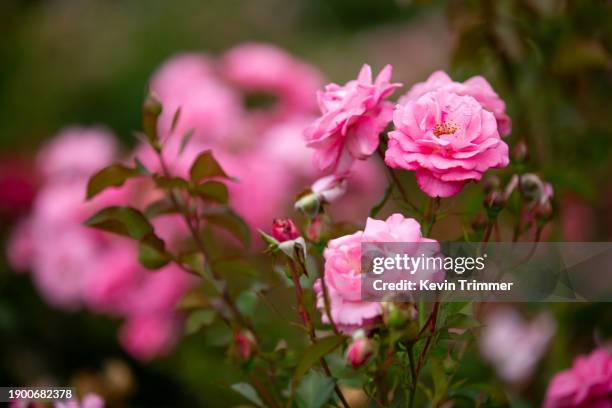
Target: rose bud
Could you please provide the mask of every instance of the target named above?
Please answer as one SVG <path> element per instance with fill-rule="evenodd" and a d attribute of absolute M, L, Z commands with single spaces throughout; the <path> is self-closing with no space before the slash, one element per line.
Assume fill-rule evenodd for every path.
<path fill-rule="evenodd" d="M 483 204 L 487 211 L 487 216 L 491 219 L 495 219 L 498 215 L 501 210 L 505 207 L 506 201 L 505 197 L 501 192 L 497 191 L 490 191 L 485 198 Z"/>
<path fill-rule="evenodd" d="M 298 238 L 300 234 L 294 222 L 289 218 L 278 218 L 273 220 L 272 230 L 271 233 L 272 237 L 281 242 L 289 241 Z"/>
<path fill-rule="evenodd" d="M 471 224 L 472 229 L 477 232 L 480 231 L 484 231 L 484 230 L 488 224 L 488 220 L 486 215 L 484 213 L 480 212 L 475 217 L 472 221 Z"/>
<path fill-rule="evenodd" d="M 234 353 L 237 358 L 245 361 L 250 359 L 255 353 L 257 349 L 257 345 L 256 340 L 251 332 L 247 330 L 244 330 L 234 335 Z"/>
<path fill-rule="evenodd" d="M 529 201 L 533 203 L 540 201 L 543 194 L 545 194 L 545 186 L 540 177 L 535 174 L 531 173 L 527 173 L 520 176 L 519 187 L 522 195 Z"/>
<path fill-rule="evenodd" d="M 523 140 L 519 140 L 512 150 L 511 156 L 514 161 L 518 163 L 525 162 L 529 160 L 530 156 L 528 148 L 526 144 Z"/>
<path fill-rule="evenodd" d="M 553 213 L 553 209 L 550 200 L 547 200 L 542 203 L 537 204 L 534 214 L 536 219 L 539 223 L 544 224 L 548 222 L 552 217 Z"/>
<path fill-rule="evenodd" d="M 390 302 L 386 302 L 383 306 L 384 313 L 383 314 L 383 318 L 386 325 L 393 328 L 401 328 L 405 326 L 410 320 L 415 320 L 417 316 L 417 312 L 412 304 L 396 303 Z"/>
<path fill-rule="evenodd" d="M 359 331 L 359 332 L 355 334 L 354 339 L 347 349 L 346 357 L 347 361 L 352 367 L 356 369 L 360 367 L 366 363 L 372 355 L 374 350 L 374 345 L 372 340 L 366 337 L 363 333 L 363 331 Z"/>
<path fill-rule="evenodd" d="M 299 196 L 294 205 L 295 209 L 300 211 L 304 214 L 310 218 L 314 218 L 319 212 L 321 207 L 321 203 L 317 195 L 310 191 L 306 193 Z"/>
<path fill-rule="evenodd" d="M 498 177 L 493 175 L 488 175 L 484 180 L 482 184 L 483 191 L 486 193 L 493 191 L 498 189 L 500 185 L 500 181 Z"/>

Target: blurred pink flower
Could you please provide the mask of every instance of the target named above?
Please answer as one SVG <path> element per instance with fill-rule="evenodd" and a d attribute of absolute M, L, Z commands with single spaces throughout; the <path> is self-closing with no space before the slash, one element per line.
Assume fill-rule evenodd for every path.
<path fill-rule="evenodd" d="M 179 140 L 174 146 L 179 146 L 180 141 L 187 132 L 193 131 L 193 139 L 208 142 L 222 142 L 230 136 L 242 114 L 239 96 L 217 77 L 213 61 L 204 55 L 193 53 L 191 54 L 180 54 L 171 58 L 160 67 L 151 79 L 151 89 L 159 98 L 163 106 L 162 114 L 159 119 L 159 131 L 164 141 L 171 137 Z M 174 132 L 171 132 L 172 124 L 178 109 L 180 109 Z"/>
<path fill-rule="evenodd" d="M 150 187 L 138 182 L 129 182 L 122 188 L 111 188 L 90 201 L 85 201 L 85 193 L 88 176 L 103 166 L 114 160 L 115 149 L 112 137 L 93 129 L 73 127 L 51 140 L 39 155 L 39 165 L 47 170 L 42 172 L 46 177 L 34 201 L 31 214 L 17 225 L 8 247 L 9 259 L 15 268 L 32 270 L 32 279 L 43 297 L 53 306 L 69 310 L 87 306 L 95 311 L 132 319 L 145 314 L 151 319 L 170 320 L 176 323 L 165 325 L 165 329 L 173 328 L 174 332 L 164 333 L 169 338 L 176 336 L 178 328 L 178 316 L 175 311 L 176 303 L 193 283 L 193 278 L 171 264 L 152 273 L 138 263 L 138 245 L 127 239 L 82 226 L 83 221 L 105 206 L 132 204 L 132 200 L 138 201 L 137 206 L 144 206 L 158 197 L 150 192 Z M 156 230 L 171 246 L 185 233 L 174 215 L 156 218 L 153 223 Z M 153 355 L 154 346 L 145 354 L 136 348 L 135 356 L 146 355 L 148 359 Z M 61 153 L 64 146 L 67 154 Z M 167 350 L 159 345 L 158 350 Z M 79 137 L 78 130 L 84 133 Z"/>
<path fill-rule="evenodd" d="M 74 179 L 79 178 L 87 178 L 103 167 L 109 164 L 115 159 L 118 149 L 116 141 L 112 133 L 103 127 L 82 127 L 74 126 L 63 129 L 42 148 L 37 158 L 37 166 L 42 175 L 50 180 L 58 181 L 62 178 Z"/>
<path fill-rule="evenodd" d="M 501 378 L 510 383 L 519 383 L 530 378 L 537 364 L 544 354 L 555 332 L 555 322 L 549 314 L 541 314 L 531 321 L 524 320 L 516 310 L 506 307 L 495 310 L 486 317 L 480 339 L 480 349 L 483 355 L 494 367 Z"/>
<path fill-rule="evenodd" d="M 555 375 L 549 384 L 544 403 L 544 408 L 612 408 L 612 355 L 604 349 L 599 349 L 586 356 L 581 356 L 575 359 L 572 367 Z"/>
<path fill-rule="evenodd" d="M 84 395 L 80 402 L 77 400 L 59 401 L 54 403 L 54 408 L 104 408 L 105 404 L 104 400 L 96 394 L 90 393 L 85 395 Z"/>
<path fill-rule="evenodd" d="M 584 199 L 574 194 L 570 193 L 564 195 L 560 201 L 560 212 L 561 224 L 564 240 L 569 241 L 586 242 L 592 240 L 595 235 L 596 230 L 599 223 L 597 215 L 593 205 Z"/>
<path fill-rule="evenodd" d="M 389 143 L 385 161 L 390 167 L 416 171 L 416 177 L 419 187 L 431 197 L 449 197 L 458 193 L 467 181 L 480 179 L 483 172 L 492 167 L 504 167 L 509 163 L 508 146 L 500 139 L 494 116 L 483 108 L 472 96 L 460 96 L 444 88 L 440 90 L 428 93 L 416 99 L 411 99 L 396 108 L 393 118 L 396 129 L 389 133 Z"/>
<path fill-rule="evenodd" d="M 375 322 L 382 315 L 382 308 L 380 302 L 366 302 L 361 300 L 361 242 L 435 242 L 437 241 L 422 237 L 419 223 L 414 219 L 406 218 L 400 214 L 393 214 L 385 221 L 368 218 L 365 229 L 361 231 L 329 241 L 324 253 L 325 263 L 324 277 L 328 291 L 332 318 L 340 331 L 351 335 L 357 329 L 367 327 Z M 324 311 L 323 293 L 320 280 L 315 285 L 315 290 L 318 295 L 317 307 Z M 322 321 L 329 323 L 326 313 L 323 313 Z"/>
<path fill-rule="evenodd" d="M 404 104 L 411 100 L 416 100 L 428 92 L 436 91 L 443 88 L 453 93 L 460 95 L 472 96 L 481 104 L 483 108 L 493 113 L 497 122 L 498 131 L 502 137 L 510 134 L 511 130 L 511 121 L 505 110 L 505 103 L 497 94 L 485 78 L 481 76 L 475 76 L 462 83 L 453 81 L 444 71 L 436 71 L 424 82 L 415 84 L 406 94 L 399 99 L 399 104 Z"/>
<path fill-rule="evenodd" d="M 37 287 L 48 303 L 56 307 L 71 310 L 77 309 L 82 306 L 88 283 L 94 270 L 93 265 L 97 261 L 98 250 L 95 235 L 80 225 L 64 225 L 63 229 L 54 233 L 50 231 L 36 231 L 46 235 L 37 237 L 36 248 L 32 262 L 33 279 Z"/>
<path fill-rule="evenodd" d="M 340 221 L 359 222 L 368 217 L 371 209 L 380 199 L 383 195 L 386 187 L 386 180 L 384 170 L 384 166 L 379 160 L 366 160 L 355 162 L 346 178 L 347 185 L 345 194 L 337 198 L 333 206 L 330 206 L 329 210 L 332 215 L 334 220 Z"/>
<path fill-rule="evenodd" d="M 180 326 L 176 314 L 172 313 L 158 314 L 160 313 L 151 313 L 147 314 L 139 314 L 128 317 L 120 331 L 119 337 L 122 345 L 132 356 L 140 360 L 147 361 L 159 356 L 162 356 L 168 353 L 174 345 L 177 337 L 177 331 Z"/>
<path fill-rule="evenodd" d="M 266 110 L 253 112 L 249 121 L 254 121 L 258 125 L 269 125 L 296 115 L 302 115 L 315 112 L 316 106 L 315 94 L 323 82 L 321 74 L 316 68 L 292 56 L 280 48 L 270 44 L 256 43 L 246 43 L 237 46 L 226 52 L 222 59 L 220 71 L 225 78 L 240 89 L 244 94 L 253 93 L 267 94 L 276 98 L 273 106 Z"/>
<path fill-rule="evenodd" d="M 343 86 L 332 83 L 325 86 L 325 91 L 317 93 L 318 101 L 322 116 L 303 132 L 309 146 L 315 149 L 314 161 L 320 170 L 344 173 L 349 169 L 354 159 L 362 160 L 370 156 L 376 149 L 379 143 L 379 135 L 391 120 L 393 104 L 385 100 L 395 89 L 402 85 L 398 83 L 390 83 L 392 71 L 392 66 L 386 65 L 373 82 L 371 67 L 365 64 L 362 68 L 357 79 L 349 81 Z"/>

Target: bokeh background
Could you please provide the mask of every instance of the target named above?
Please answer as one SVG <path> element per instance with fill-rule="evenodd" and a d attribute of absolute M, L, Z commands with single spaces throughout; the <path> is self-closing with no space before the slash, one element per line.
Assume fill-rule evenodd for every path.
<path fill-rule="evenodd" d="M 126 150 L 137 142 L 131 133 L 140 127 L 140 108 L 149 78 L 164 60 L 181 51 L 197 51 L 217 55 L 237 44 L 256 41 L 272 43 L 319 68 L 328 81 L 343 82 L 355 76 L 365 61 L 378 70 L 388 63 L 394 65 L 394 78 L 407 86 L 425 79 L 433 70 L 444 69 L 459 81 L 481 73 L 507 103 L 514 127 L 509 144 L 524 140 L 528 145 L 533 168 L 555 187 L 555 219 L 548 233 L 549 240 L 604 241 L 612 240 L 612 116 L 612 4 L 604 1 L 506 0 L 497 1 L 335 0 L 230 0 L 132 1 L 104 0 L 4 1 L 0 5 L 0 191 L 0 229 L 2 248 L 19 216 L 26 214 L 38 182 L 32 163 L 41 144 L 67 124 L 104 124 L 119 136 Z M 224 348 L 215 346 L 214 336 L 186 336 L 170 355 L 145 364 L 133 359 L 116 343 L 117 320 L 87 312 L 63 312 L 46 305 L 26 275 L 12 272 L 2 254 L 0 265 L 0 385 L 75 384 L 84 389 L 99 389 L 101 383 L 113 383 L 114 403 L 121 406 L 224 406 L 245 402 L 226 388 L 241 375 L 225 361 Z M 612 338 L 612 307 L 608 304 L 555 304 L 543 306 L 556 317 L 555 339 L 529 388 L 521 391 L 516 406 L 538 406 L 552 373 L 568 366 L 576 354 L 584 353 Z M 465 357 L 463 373 L 475 382 L 489 383 L 493 368 L 479 358 L 476 350 Z M 463 200 L 465 209 L 480 203 L 476 189 Z M 7 190 L 22 188 L 21 201 L 9 202 Z M 529 315 L 544 307 L 522 305 Z M 437 233 L 444 236 L 444 225 Z"/>

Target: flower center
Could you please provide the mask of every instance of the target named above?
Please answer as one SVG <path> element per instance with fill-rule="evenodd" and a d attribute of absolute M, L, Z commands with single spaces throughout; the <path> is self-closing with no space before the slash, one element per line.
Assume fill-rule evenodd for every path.
<path fill-rule="evenodd" d="M 452 122 L 442 122 L 444 123 L 439 123 L 434 126 L 434 128 L 433 132 L 435 136 L 439 136 L 445 134 L 453 134 L 458 130 L 458 126 Z"/>

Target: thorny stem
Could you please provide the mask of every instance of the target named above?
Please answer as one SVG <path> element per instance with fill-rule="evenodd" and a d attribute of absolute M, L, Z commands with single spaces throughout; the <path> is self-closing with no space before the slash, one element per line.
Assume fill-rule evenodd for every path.
<path fill-rule="evenodd" d="M 426 355 L 430 346 L 435 333 L 440 303 L 435 301 L 431 315 L 430 328 L 430 333 L 426 341 L 424 348 L 419 357 L 416 373 L 417 378 L 424 364 Z"/>
<path fill-rule="evenodd" d="M 294 263 L 290 258 L 288 264 L 290 268 L 295 290 L 298 312 L 302 321 L 307 329 L 312 344 L 316 344 L 317 340 L 315 330 L 309 315 L 304 305 L 303 298 L 303 291 L 299 279 L 299 275 Z M 350 408 L 350 407 L 338 385 L 334 382 L 334 389 L 344 408 Z M 323 357 L 321 357 L 320 362 L 326 375 L 330 378 L 334 379 L 327 363 Z M 301 261 L 297 260 L 301 268 L 305 269 L 305 265 L 303 265 Z"/>
<path fill-rule="evenodd" d="M 263 385 L 259 382 L 258 378 L 254 375 L 251 376 L 251 381 L 258 392 L 266 402 L 271 408 L 275 408 L 279 407 L 278 403 L 276 401 L 273 397 Z"/>
<path fill-rule="evenodd" d="M 323 274 L 320 279 L 322 287 L 325 312 L 329 320 L 331 327 L 335 334 L 340 334 L 334 321 L 331 314 L 331 307 L 329 299 L 328 290 L 326 282 Z M 298 261 L 297 263 L 300 267 L 302 273 L 306 276 L 309 276 L 306 268 L 305 263 L 301 257 L 302 253 L 296 248 L 295 252 L 296 258 Z"/>
<path fill-rule="evenodd" d="M 333 331 L 336 335 L 340 334 L 334 321 L 331 312 L 331 307 L 328 292 L 327 284 L 325 280 L 324 273 L 320 279 L 323 293 L 323 297 L 325 310 L 327 316 Z"/>
<path fill-rule="evenodd" d="M 424 235 L 427 236 L 429 235 L 436 221 L 436 213 L 438 208 L 440 204 L 440 197 L 432 197 L 429 201 L 426 211 L 423 217 L 425 228 Z"/>

